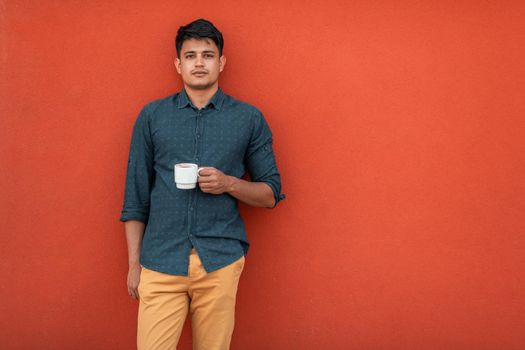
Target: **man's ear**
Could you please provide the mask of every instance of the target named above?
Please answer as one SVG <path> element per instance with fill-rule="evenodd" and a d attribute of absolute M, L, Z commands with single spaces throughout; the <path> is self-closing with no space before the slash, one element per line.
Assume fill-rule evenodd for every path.
<path fill-rule="evenodd" d="M 181 62 L 179 58 L 177 56 L 174 61 L 174 65 L 179 75 L 180 73 L 181 75 Z"/>
<path fill-rule="evenodd" d="M 220 66 L 219 65 L 220 71 L 221 72 L 222 72 L 224 68 L 224 67 L 226 64 L 226 58 L 223 54 L 223 56 L 221 56 L 219 60 Z"/>

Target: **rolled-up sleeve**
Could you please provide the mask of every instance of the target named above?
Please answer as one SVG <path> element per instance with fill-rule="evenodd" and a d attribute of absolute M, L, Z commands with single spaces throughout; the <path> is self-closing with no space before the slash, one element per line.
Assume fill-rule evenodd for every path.
<path fill-rule="evenodd" d="M 251 180 L 255 182 L 263 182 L 270 186 L 274 194 L 275 202 L 274 208 L 281 200 L 285 199 L 285 194 L 281 194 L 281 178 L 277 166 L 273 148 L 272 134 L 268 124 L 260 111 L 256 110 L 252 122 L 252 133 L 249 145 L 245 155 L 245 163 L 250 174 Z"/>
<path fill-rule="evenodd" d="M 149 115 L 144 107 L 136 120 L 133 129 L 129 154 L 126 179 L 123 208 L 121 214 L 120 221 L 137 220 L 147 223 L 149 215 L 150 205 L 150 194 L 154 179 L 153 159 L 153 147 L 150 129 Z"/>

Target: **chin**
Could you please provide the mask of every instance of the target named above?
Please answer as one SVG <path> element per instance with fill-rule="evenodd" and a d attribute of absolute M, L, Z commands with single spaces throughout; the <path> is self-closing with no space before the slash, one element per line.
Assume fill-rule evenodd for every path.
<path fill-rule="evenodd" d="M 214 82 L 204 83 L 199 83 L 195 84 L 195 83 L 188 82 L 186 85 L 189 87 L 194 90 L 204 90 L 208 89 L 214 85 L 216 83 Z"/>

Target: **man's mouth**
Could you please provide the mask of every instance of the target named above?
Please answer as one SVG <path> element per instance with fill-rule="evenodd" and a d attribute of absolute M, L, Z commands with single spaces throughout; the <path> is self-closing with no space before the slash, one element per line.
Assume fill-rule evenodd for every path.
<path fill-rule="evenodd" d="M 198 71 L 191 73 L 196 76 L 203 76 L 207 74 L 207 72 L 203 71 Z"/>

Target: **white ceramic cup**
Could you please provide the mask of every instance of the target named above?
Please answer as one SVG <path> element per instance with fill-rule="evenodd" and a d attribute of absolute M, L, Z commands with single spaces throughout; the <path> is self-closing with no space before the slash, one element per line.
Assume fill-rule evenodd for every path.
<path fill-rule="evenodd" d="M 174 165 L 174 178 L 177 188 L 182 189 L 192 189 L 196 187 L 196 184 L 200 175 L 199 172 L 204 168 L 197 165 L 198 164 L 190 163 L 179 163 Z"/>

